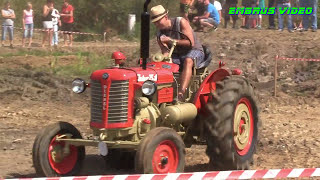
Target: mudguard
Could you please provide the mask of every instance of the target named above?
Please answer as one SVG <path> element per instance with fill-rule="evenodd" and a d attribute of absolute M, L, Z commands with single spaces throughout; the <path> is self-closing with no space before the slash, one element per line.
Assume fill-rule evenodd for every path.
<path fill-rule="evenodd" d="M 210 92 L 214 91 L 216 88 L 216 82 L 217 82 L 224 79 L 226 76 L 230 76 L 232 74 L 229 70 L 221 68 L 219 68 L 211 73 L 209 76 L 207 76 L 200 86 L 193 100 L 194 105 L 197 107 L 199 113 L 201 113 L 204 109 L 209 97 Z"/>

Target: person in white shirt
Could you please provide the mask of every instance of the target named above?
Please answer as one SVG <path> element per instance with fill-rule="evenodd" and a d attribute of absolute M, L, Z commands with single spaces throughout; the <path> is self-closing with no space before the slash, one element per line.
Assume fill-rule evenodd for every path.
<path fill-rule="evenodd" d="M 60 25 L 61 27 L 60 15 L 58 10 L 57 9 L 53 9 L 52 14 L 50 15 L 52 15 L 53 31 L 53 36 L 51 45 L 53 46 L 57 46 L 58 44 L 58 30 Z"/>
<path fill-rule="evenodd" d="M 220 2 L 216 0 L 211 0 L 211 2 L 217 10 L 219 12 L 220 22 L 218 23 L 221 23 L 222 15 L 222 7 Z"/>

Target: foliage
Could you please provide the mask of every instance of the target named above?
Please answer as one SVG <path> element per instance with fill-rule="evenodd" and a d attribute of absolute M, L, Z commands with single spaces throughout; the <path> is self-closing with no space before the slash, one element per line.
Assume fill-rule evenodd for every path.
<path fill-rule="evenodd" d="M 78 63 L 70 65 L 64 66 L 66 65 L 60 66 L 59 63 L 59 57 L 55 57 L 55 59 L 51 64 L 51 70 L 54 74 L 64 76 L 72 76 L 70 77 L 77 76 L 88 76 L 93 72 L 96 70 L 103 69 L 112 66 L 112 60 L 108 60 L 104 57 L 109 57 L 112 55 L 102 56 L 104 55 L 99 55 L 95 53 L 83 52 L 78 52 L 77 55 L 77 59 Z"/>
<path fill-rule="evenodd" d="M 140 27 L 137 28 L 138 25 L 140 25 L 140 14 L 142 13 L 145 0 L 77 0 L 70 0 L 70 4 L 74 5 L 75 30 L 77 31 L 97 33 L 103 33 L 107 29 L 111 29 L 115 30 L 119 34 L 127 34 L 128 14 L 136 14 L 136 18 L 137 22 L 136 27 L 136 29 L 140 29 Z M 35 28 L 42 28 L 42 10 L 43 6 L 46 2 L 46 0 L 38 1 L 40 0 L 11 0 L 11 7 L 15 12 L 17 17 L 15 21 L 15 27 L 21 27 L 22 21 L 22 12 L 26 7 L 26 2 L 31 2 L 33 5 L 33 9 L 35 13 Z M 150 7 L 160 4 L 169 9 L 170 15 L 177 15 L 179 10 L 178 6 L 180 1 L 162 0 L 152 0 Z M 63 3 L 63 0 L 55 0 L 55 8 L 61 11 Z M 3 7 L 3 4 L 8 0 L 0 0 L 0 6 Z M 92 40 L 92 37 L 84 37 L 77 37 L 80 39 L 87 39 Z M 138 37 L 140 32 L 140 30 L 137 33 L 137 30 L 133 36 Z"/>

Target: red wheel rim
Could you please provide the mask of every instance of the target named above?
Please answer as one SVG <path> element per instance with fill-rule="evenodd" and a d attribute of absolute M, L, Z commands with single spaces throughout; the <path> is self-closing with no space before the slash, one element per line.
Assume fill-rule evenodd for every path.
<path fill-rule="evenodd" d="M 69 173 L 73 169 L 77 162 L 78 156 L 78 150 L 76 146 L 70 145 L 69 146 L 70 153 L 58 161 L 57 160 L 52 154 L 53 152 L 57 152 L 56 148 L 57 149 L 62 150 L 65 146 L 65 142 L 59 142 L 55 141 L 57 136 L 59 136 L 60 135 L 56 135 L 51 141 L 49 145 L 49 149 L 48 154 L 49 162 L 53 170 L 57 173 L 62 175 L 65 174 Z"/>
<path fill-rule="evenodd" d="M 238 102 L 236 108 L 234 118 L 234 142 L 237 152 L 240 156 L 244 156 L 247 154 L 251 147 L 252 143 L 254 128 L 254 123 L 252 106 L 248 98 L 241 98 Z"/>
<path fill-rule="evenodd" d="M 160 174 L 165 173 L 175 173 L 177 169 L 179 161 L 179 154 L 176 146 L 173 142 L 169 140 L 165 140 L 160 143 L 155 150 L 152 161 L 152 164 L 154 173 Z"/>

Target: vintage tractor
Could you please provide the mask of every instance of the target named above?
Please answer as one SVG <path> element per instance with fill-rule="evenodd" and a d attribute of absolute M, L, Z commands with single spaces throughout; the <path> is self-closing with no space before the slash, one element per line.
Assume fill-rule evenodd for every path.
<path fill-rule="evenodd" d="M 179 66 L 165 61 L 171 58 L 155 55 L 152 62 L 149 57 L 149 33 L 150 17 L 147 11 L 150 0 L 146 0 L 142 14 L 141 66 L 133 68 L 115 67 L 107 69 L 98 70 L 92 73 L 88 85 L 83 79 L 75 79 L 72 84 L 74 92 L 80 94 L 90 87 L 91 95 L 91 117 L 90 126 L 93 132 L 93 139 L 83 139 L 79 131 L 72 125 L 66 122 L 59 122 L 42 129 L 36 137 L 33 148 L 33 161 L 37 174 L 47 176 L 66 176 L 78 174 L 81 168 L 85 155 L 85 146 L 94 146 L 99 148 L 101 155 L 105 157 L 107 162 L 118 167 L 132 163 L 137 173 L 166 173 L 183 172 L 185 164 L 185 148 L 195 144 L 207 145 L 206 152 L 210 159 L 210 165 L 218 169 L 248 169 L 254 155 L 258 132 L 258 110 L 252 87 L 248 81 L 241 76 L 241 71 L 237 69 L 231 70 L 226 69 L 223 63 L 219 63 L 219 68 L 210 73 L 207 68 L 193 69 L 193 75 L 184 103 L 176 100 L 179 83 Z M 210 53 L 206 52 L 206 58 L 211 58 Z"/>

